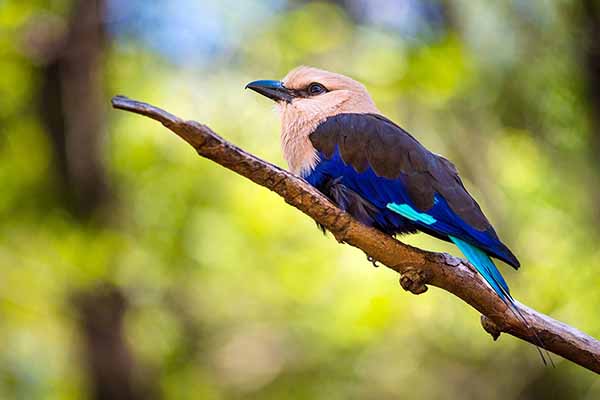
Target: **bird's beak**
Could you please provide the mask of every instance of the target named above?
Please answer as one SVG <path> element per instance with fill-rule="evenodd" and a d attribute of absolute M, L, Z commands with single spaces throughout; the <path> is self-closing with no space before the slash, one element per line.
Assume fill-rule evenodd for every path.
<path fill-rule="evenodd" d="M 271 80 L 259 80 L 248 83 L 245 88 L 250 89 L 271 99 L 277 102 L 282 101 L 291 102 L 293 98 L 293 92 L 285 87 L 281 81 Z"/>

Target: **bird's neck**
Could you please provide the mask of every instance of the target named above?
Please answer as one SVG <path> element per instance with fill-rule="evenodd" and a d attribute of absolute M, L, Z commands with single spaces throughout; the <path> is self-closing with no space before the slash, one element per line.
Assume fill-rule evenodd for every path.
<path fill-rule="evenodd" d="M 323 122 L 329 117 L 342 113 L 379 113 L 368 94 L 358 95 L 348 91 L 341 95 L 330 104 L 324 103 L 316 103 L 312 101 L 296 101 L 291 104 L 287 103 L 278 105 L 281 116 L 281 144 L 283 155 L 287 162 L 291 172 L 301 176 L 307 176 L 316 166 L 319 161 L 319 156 L 308 136 Z"/>
<path fill-rule="evenodd" d="M 305 124 L 291 123 L 284 127 L 281 132 L 281 146 L 284 159 L 287 161 L 290 171 L 297 175 L 304 176 L 308 175 L 315 167 L 319 160 L 317 152 L 311 142 L 309 136 L 314 130 L 318 124 L 314 126 Z"/>

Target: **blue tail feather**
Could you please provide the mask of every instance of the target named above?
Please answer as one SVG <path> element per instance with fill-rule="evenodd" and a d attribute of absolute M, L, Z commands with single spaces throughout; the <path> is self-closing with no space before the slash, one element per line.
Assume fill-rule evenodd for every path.
<path fill-rule="evenodd" d="M 468 260 L 477 270 L 499 296 L 505 300 L 512 300 L 508 286 L 506 282 L 489 256 L 480 249 L 462 240 L 452 236 L 450 238 L 462 252 Z"/>

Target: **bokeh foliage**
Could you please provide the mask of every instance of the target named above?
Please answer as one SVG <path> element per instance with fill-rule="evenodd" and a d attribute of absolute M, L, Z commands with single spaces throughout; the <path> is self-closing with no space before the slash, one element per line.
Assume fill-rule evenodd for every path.
<path fill-rule="evenodd" d="M 418 298 L 402 291 L 393 272 L 372 268 L 362 253 L 321 235 L 311 220 L 283 203 L 279 197 L 197 156 L 184 143 L 155 123 L 108 109 L 111 94 L 121 93 L 151 102 L 184 117 L 198 120 L 247 150 L 283 166 L 278 139 L 278 118 L 266 100 L 242 90 L 247 81 L 282 77 L 291 68 L 303 63 L 346 73 L 365 83 L 383 112 L 418 137 L 429 148 L 455 161 L 469 188 L 524 265 L 518 273 L 501 266 L 517 299 L 599 338 L 600 290 L 597 206 L 600 163 L 590 144 L 595 133 L 588 99 L 581 50 L 585 40 L 577 1 L 497 2 L 459 0 L 429 3 L 444 15 L 416 33 L 400 31 L 385 19 L 366 18 L 353 2 L 208 2 L 217 22 L 196 16 L 197 24 L 216 24 L 220 29 L 188 32 L 222 44 L 198 54 L 184 48 L 176 57 L 139 33 L 119 19 L 119 2 L 113 2 L 104 70 L 106 134 L 102 154 L 117 199 L 99 216 L 81 219 L 65 206 L 47 136 L 35 105 L 43 59 L 29 50 L 28 33 L 38 26 L 66 27 L 71 1 L 0 1 L 0 281 L 0 398 L 82 398 L 90 386 L 82 364 L 81 335 L 71 300 L 74 293 L 107 281 L 122 289 L 129 301 L 124 330 L 133 355 L 154 379 L 164 398 L 288 398 L 299 399 L 396 398 L 599 398 L 600 382 L 592 373 L 554 356 L 556 369 L 544 367 L 533 347 L 505 335 L 495 344 L 481 329 L 477 312 L 437 288 Z M 457 253 L 451 247 L 421 235 L 405 239 L 421 247 Z M 192 1 L 181 1 L 170 6 L 185 14 Z M 135 15 L 136 7 L 154 7 L 133 1 L 126 11 Z"/>

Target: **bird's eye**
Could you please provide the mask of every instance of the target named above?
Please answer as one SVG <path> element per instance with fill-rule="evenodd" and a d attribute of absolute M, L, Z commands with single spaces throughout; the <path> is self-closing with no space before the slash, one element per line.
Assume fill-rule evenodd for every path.
<path fill-rule="evenodd" d="M 327 92 L 327 89 L 322 85 L 318 83 L 311 83 L 308 87 L 307 91 L 309 95 L 314 96 Z"/>

